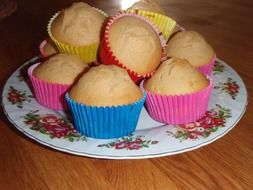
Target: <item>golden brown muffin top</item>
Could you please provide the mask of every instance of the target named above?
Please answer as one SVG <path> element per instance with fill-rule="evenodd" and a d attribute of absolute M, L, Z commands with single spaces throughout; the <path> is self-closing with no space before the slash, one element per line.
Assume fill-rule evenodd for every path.
<path fill-rule="evenodd" d="M 114 55 L 118 58 L 121 63 L 128 68 L 140 74 L 145 74 L 151 72 L 157 68 L 160 63 L 162 54 L 162 48 L 160 40 L 155 30 L 145 21 L 137 17 L 133 16 L 124 16 L 114 21 L 109 30 L 109 40 L 110 46 Z"/>
<path fill-rule="evenodd" d="M 187 59 L 190 63 L 196 67 L 206 64 L 208 64 L 215 55 L 215 53 L 213 49 L 208 43 L 202 35 L 194 31 L 185 31 L 183 32 L 179 32 L 168 42 L 167 47 L 167 55 L 170 57 L 177 57 L 183 59 Z"/>
<path fill-rule="evenodd" d="M 102 26 L 105 20 L 106 16 L 104 15 L 93 7 L 92 7 L 87 4 L 82 2 L 77 2 L 79 3 L 74 3 L 69 7 L 60 12 L 60 14 L 56 17 L 51 26 L 51 31 L 53 36 L 58 40 L 62 42 L 67 44 L 80 46 L 84 45 L 88 45 L 100 42 L 100 34 Z"/>
<path fill-rule="evenodd" d="M 86 70 L 87 68 L 88 70 L 88 65 L 83 62 L 78 58 L 72 55 L 64 54 L 58 54 L 51 57 L 47 60 L 39 65 L 33 70 L 33 74 L 36 78 L 49 82 L 59 84 L 72 84 L 78 76 L 80 74 Z"/>
<path fill-rule="evenodd" d="M 189 93 L 193 93 L 205 88 L 209 85 L 208 79 L 193 66 L 186 60 L 181 59 L 177 58 L 170 58 L 162 63 L 152 77 L 146 81 L 145 81 L 144 85 L 144 89 L 150 92 L 161 95 L 183 95 Z"/>
<path fill-rule="evenodd" d="M 141 99 L 142 93 L 139 87 L 132 81 L 127 72 L 123 69 L 113 65 L 101 65 L 99 66 L 93 67 L 79 79 L 78 83 L 73 86 L 69 93 L 70 98 L 80 103 L 93 106 L 105 106 L 124 105 L 133 103 Z"/>

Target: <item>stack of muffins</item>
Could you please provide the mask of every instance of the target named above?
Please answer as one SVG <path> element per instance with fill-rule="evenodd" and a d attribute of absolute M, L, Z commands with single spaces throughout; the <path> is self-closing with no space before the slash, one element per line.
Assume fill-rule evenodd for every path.
<path fill-rule="evenodd" d="M 44 107 L 57 110 L 70 110 L 75 128 L 81 133 L 89 137 L 98 138 L 116 138 L 131 134 L 136 128 L 140 114 L 144 104 L 150 115 L 153 119 L 163 123 L 172 124 L 180 124 L 195 121 L 204 115 L 212 89 L 211 72 L 215 57 L 214 51 L 201 35 L 193 31 L 180 31 L 175 34 L 171 35 L 175 31 L 176 23 L 172 18 L 168 17 L 155 1 L 142 0 L 125 11 L 119 11 L 116 15 L 109 17 L 103 11 L 82 2 L 74 3 L 69 7 L 58 12 L 50 19 L 48 26 L 49 39 L 40 45 L 40 51 L 45 61 L 31 66 L 28 70 L 36 100 Z"/>

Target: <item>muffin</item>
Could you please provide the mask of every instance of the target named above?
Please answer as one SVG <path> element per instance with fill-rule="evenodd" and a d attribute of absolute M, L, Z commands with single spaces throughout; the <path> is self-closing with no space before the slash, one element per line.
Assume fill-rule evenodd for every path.
<path fill-rule="evenodd" d="M 143 78 L 151 76 L 153 72 L 159 65 L 164 55 L 164 50 L 165 42 L 163 38 L 159 34 L 158 30 L 148 21 L 143 17 L 136 15 L 128 13 L 120 13 L 110 19 L 106 26 L 105 32 L 102 41 L 100 53 L 102 61 L 106 64 L 113 64 L 117 65 L 126 69 L 134 81 L 137 81 Z"/>
<path fill-rule="evenodd" d="M 66 98 L 72 113 L 75 128 L 81 133 L 87 136 L 97 138 L 115 138 L 130 134 L 135 130 L 142 107 L 146 96 L 141 90 L 131 79 L 126 71 L 119 67 L 112 65 L 101 65 L 93 67 L 79 79 L 79 81 L 74 85 L 66 96 Z"/>
<path fill-rule="evenodd" d="M 187 59 L 192 65 L 196 67 L 203 73 L 207 75 L 210 75 L 216 58 L 215 53 L 213 49 L 208 43 L 202 35 L 194 31 L 182 31 L 184 32 L 179 32 L 174 36 L 171 39 L 167 44 L 167 56 L 172 57 L 177 57 L 183 59 Z"/>
<path fill-rule="evenodd" d="M 68 90 L 81 73 L 85 72 L 86 69 L 88 69 L 88 65 L 83 62 L 78 58 L 72 55 L 64 54 L 58 54 L 53 56 L 41 64 L 39 63 L 31 66 L 28 70 L 29 77 L 32 83 L 33 88 L 34 92 L 35 98 L 38 102 L 40 104 L 45 107 L 58 110 L 67 109 L 64 97 L 64 93 Z"/>
<path fill-rule="evenodd" d="M 174 29 L 176 25 L 176 21 L 170 17 L 166 15 L 164 11 L 158 3 L 154 0 L 142 0 L 134 3 L 131 7 L 127 9 L 128 12 L 137 14 L 145 17 L 152 21 L 159 29 L 162 33 L 166 41 L 167 41 L 174 30 Z"/>
<path fill-rule="evenodd" d="M 71 6 L 55 14 L 51 19 L 48 26 L 48 32 L 51 39 L 53 40 L 60 52 L 78 55 L 85 63 L 89 63 L 95 61 L 97 56 L 97 52 L 100 41 L 101 31 L 106 18 L 106 14 L 100 10 L 90 6 L 87 4 L 82 2 L 78 2 L 71 5 Z"/>
<path fill-rule="evenodd" d="M 50 56 L 54 55 L 58 53 L 57 49 L 51 39 L 46 39 L 48 40 L 43 40 L 40 44 L 39 48 L 41 56 L 44 58 L 46 58 Z"/>
<path fill-rule="evenodd" d="M 153 76 L 149 79 L 145 81 L 141 84 L 143 89 L 147 93 L 147 97 L 146 106 L 149 113 L 152 118 L 160 122 L 171 124 L 183 124 L 195 121 L 203 116 L 206 110 L 208 105 L 208 101 L 211 93 L 212 87 L 212 81 L 200 72 L 186 60 L 181 59 L 177 58 L 171 58 L 161 64 Z"/>

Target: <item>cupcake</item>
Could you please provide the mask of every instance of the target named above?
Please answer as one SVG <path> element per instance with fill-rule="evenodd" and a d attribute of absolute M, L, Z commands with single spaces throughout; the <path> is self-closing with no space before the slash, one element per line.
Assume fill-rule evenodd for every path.
<path fill-rule="evenodd" d="M 39 48 L 41 56 L 44 58 L 46 58 L 50 56 L 54 55 L 58 53 L 54 43 L 53 43 L 51 39 L 46 39 L 48 40 L 43 40 L 40 44 Z"/>
<path fill-rule="evenodd" d="M 210 75 L 212 71 L 213 66 L 216 59 L 215 53 L 213 49 L 208 43 L 202 35 L 194 31 L 182 31 L 184 32 L 179 32 L 174 36 L 171 39 L 167 44 L 167 56 L 170 57 L 177 57 L 183 59 L 187 59 L 192 65 L 196 67 L 203 73 L 207 75 Z"/>
<path fill-rule="evenodd" d="M 102 40 L 100 53 L 101 59 L 105 64 L 114 64 L 121 67 L 126 69 L 133 80 L 136 82 L 143 78 L 150 77 L 154 71 L 158 66 L 164 56 L 165 41 L 161 35 L 159 37 L 159 32 L 155 26 L 149 21 L 143 17 L 136 15 L 128 13 L 119 13 L 110 19 L 106 26 L 105 32 Z"/>
<path fill-rule="evenodd" d="M 174 29 L 176 25 L 176 21 L 165 14 L 164 10 L 161 7 L 155 0 L 142 0 L 134 3 L 131 7 L 127 9 L 128 12 L 137 14 L 145 17 L 152 21 L 159 29 L 162 33 L 166 41 L 167 41 L 174 30 Z"/>
<path fill-rule="evenodd" d="M 132 133 L 136 128 L 139 116 L 146 96 L 141 90 L 131 79 L 126 71 L 119 67 L 112 65 L 101 65 L 93 67 L 79 79 L 79 80 L 66 95 L 66 98 L 72 114 L 75 128 L 81 133 L 89 137 L 106 139 L 109 138 L 117 138 Z"/>
<path fill-rule="evenodd" d="M 32 83 L 35 99 L 43 106 L 51 109 L 62 110 L 67 108 L 65 101 L 64 94 L 74 82 L 82 72 L 84 72 L 89 66 L 78 58 L 72 55 L 64 54 L 58 54 L 53 56 L 44 62 L 35 64 L 31 66 L 28 70 L 29 77 Z"/>
<path fill-rule="evenodd" d="M 177 58 L 171 58 L 161 64 L 153 76 L 149 79 L 143 82 L 141 85 L 143 89 L 147 94 L 146 106 L 149 113 L 152 118 L 160 122 L 170 124 L 183 124 L 195 121 L 203 116 L 207 108 L 209 99 L 211 93 L 212 87 L 212 82 L 204 75 L 200 72 L 186 60 L 184 60 Z"/>
<path fill-rule="evenodd" d="M 81 2 L 77 2 L 79 3 L 74 3 L 69 7 L 55 14 L 51 19 L 48 26 L 48 32 L 50 37 L 56 45 L 59 51 L 63 53 L 74 54 L 78 56 L 86 63 L 91 63 L 97 59 L 97 52 L 100 41 L 101 31 L 104 22 L 106 18 L 106 14 L 100 10 L 90 6 L 88 4 Z"/>

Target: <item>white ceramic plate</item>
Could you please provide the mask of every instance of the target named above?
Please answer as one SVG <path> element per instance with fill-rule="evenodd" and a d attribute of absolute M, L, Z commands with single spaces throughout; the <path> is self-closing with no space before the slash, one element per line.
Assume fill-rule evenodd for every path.
<path fill-rule="evenodd" d="M 24 64 L 14 72 L 6 82 L 2 95 L 2 104 L 7 117 L 14 126 L 30 138 L 42 144 L 57 150 L 77 155 L 97 158 L 118 159 L 132 159 L 149 158 L 165 156 L 177 154 L 192 150 L 208 144 L 223 136 L 235 126 L 242 116 L 246 109 L 247 103 L 247 92 L 244 83 L 236 72 L 229 66 L 221 60 L 217 61 L 212 75 L 215 87 L 213 91 L 205 117 L 197 122 L 182 126 L 167 125 L 157 122 L 150 118 L 144 107 L 142 111 L 136 131 L 129 136 L 117 139 L 111 139 L 107 140 L 88 138 L 77 133 L 74 129 L 68 113 L 54 111 L 45 108 L 39 105 L 33 97 L 31 91 L 26 73 L 27 66 L 36 62 L 39 58 L 35 57 Z"/>

